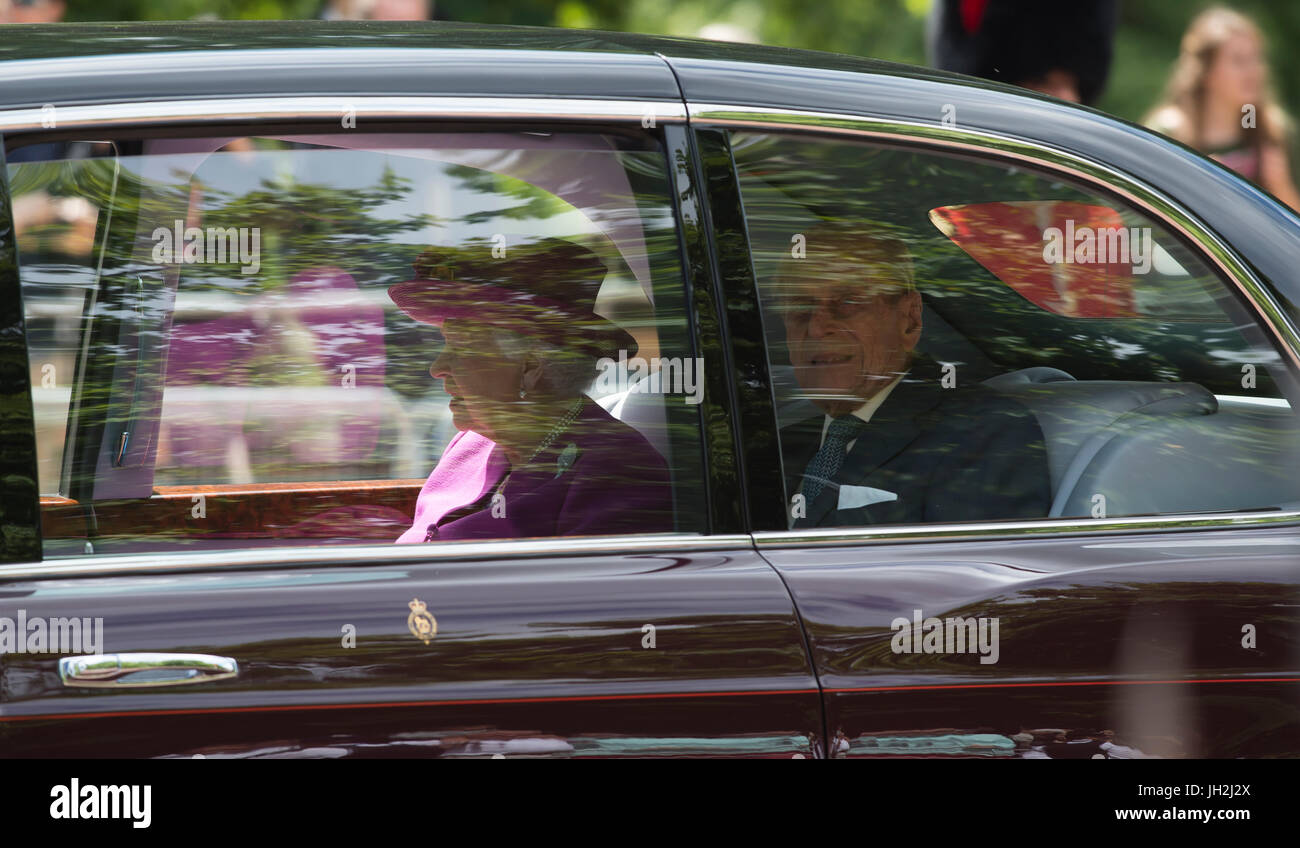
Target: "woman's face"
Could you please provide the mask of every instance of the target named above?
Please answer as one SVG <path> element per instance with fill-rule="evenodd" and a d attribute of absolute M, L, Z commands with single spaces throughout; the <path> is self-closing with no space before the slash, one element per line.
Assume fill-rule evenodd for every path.
<path fill-rule="evenodd" d="M 1229 38 L 1219 49 L 1209 68 L 1206 81 L 1207 90 L 1214 98 L 1242 105 L 1255 104 L 1261 95 L 1264 81 L 1265 67 L 1261 46 L 1254 37 L 1246 33 L 1237 33 Z"/>
<path fill-rule="evenodd" d="M 452 398 L 450 406 L 454 424 L 458 430 L 470 430 L 496 442 L 509 424 L 512 406 L 518 402 L 522 378 L 522 362 L 501 354 L 495 339 L 502 331 L 470 320 L 449 318 L 443 324 L 444 348 L 429 370 L 432 376 L 443 380 L 444 389 Z"/>

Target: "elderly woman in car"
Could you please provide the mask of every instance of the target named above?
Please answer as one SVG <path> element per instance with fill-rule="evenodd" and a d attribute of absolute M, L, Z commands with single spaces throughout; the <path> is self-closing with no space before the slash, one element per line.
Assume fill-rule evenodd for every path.
<path fill-rule="evenodd" d="M 584 394 L 595 376 L 599 358 L 637 350 L 632 336 L 595 313 L 593 304 L 607 270 L 595 252 L 561 239 L 540 239 L 527 246 L 510 246 L 503 257 L 494 256 L 491 243 L 428 251 L 415 263 L 417 278 L 388 288 L 390 297 L 411 319 L 440 326 L 446 345 L 430 369 L 431 376 L 442 379 L 457 430 L 419 495 L 412 525 L 397 541 L 401 543 L 454 540 L 672 531 L 671 483 L 664 459 L 638 431 L 614 418 Z"/>

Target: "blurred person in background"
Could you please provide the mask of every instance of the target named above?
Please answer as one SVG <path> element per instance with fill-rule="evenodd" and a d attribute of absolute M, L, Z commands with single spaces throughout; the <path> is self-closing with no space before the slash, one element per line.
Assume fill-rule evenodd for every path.
<path fill-rule="evenodd" d="M 934 0 L 927 24 L 926 45 L 930 63 L 937 68 L 1029 88 L 1065 100 L 1093 105 L 1104 90 L 1111 62 L 1117 18 L 1117 0 L 1081 0 L 1067 4 L 1027 3 L 1016 0 Z"/>
<path fill-rule="evenodd" d="M 67 9 L 64 0 L 0 0 L 0 23 L 60 23 Z"/>
<path fill-rule="evenodd" d="M 322 11 L 321 18 L 327 20 L 417 21 L 430 20 L 433 12 L 433 0 L 329 0 Z"/>
<path fill-rule="evenodd" d="M 1241 13 L 1222 7 L 1211 7 L 1194 18 L 1182 38 L 1180 54 L 1168 84 L 1164 101 L 1153 110 L 1144 123 L 1214 158 L 1266 189 L 1294 209 L 1300 209 L 1300 197 L 1292 181 L 1288 159 L 1289 121 L 1270 90 L 1262 33 L 1253 21 Z"/>

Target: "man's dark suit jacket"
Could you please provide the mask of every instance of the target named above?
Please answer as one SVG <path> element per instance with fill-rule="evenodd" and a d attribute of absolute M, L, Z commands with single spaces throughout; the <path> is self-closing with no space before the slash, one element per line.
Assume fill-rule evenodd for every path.
<path fill-rule="evenodd" d="M 964 386 L 942 388 L 939 363 L 921 356 L 875 412 L 845 458 L 841 468 L 813 502 L 805 505 L 806 517 L 795 519 L 794 527 L 826 527 L 880 524 L 1009 519 L 1046 516 L 1052 503 L 1044 436 L 1035 416 L 1021 404 L 979 384 Z M 793 494 L 802 488 L 804 473 L 820 446 L 825 418 L 822 413 L 782 429 L 781 444 L 788 489 Z M 841 485 L 867 486 L 897 494 L 897 500 L 838 510 Z"/>

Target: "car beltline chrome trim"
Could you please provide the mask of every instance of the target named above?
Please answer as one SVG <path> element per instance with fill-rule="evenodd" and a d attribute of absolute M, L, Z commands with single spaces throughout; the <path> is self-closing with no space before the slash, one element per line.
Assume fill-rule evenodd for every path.
<path fill-rule="evenodd" d="M 107 554 L 50 559 L 37 563 L 0 564 L 0 581 L 208 570 L 226 568 L 263 569 L 302 568 L 348 565 L 358 567 L 415 565 L 450 560 L 527 559 L 560 556 L 632 556 L 641 554 L 738 550 L 753 551 L 753 540 L 746 534 L 699 536 L 661 534 L 642 536 L 552 538 L 523 540 L 441 542 L 436 544 L 400 544 L 332 546 L 298 546 L 279 548 L 250 548 L 225 551 L 176 551 L 139 554 Z"/>
<path fill-rule="evenodd" d="M 1275 512 L 1265 512 L 1126 517 L 1093 519 L 995 521 L 978 523 L 882 526 L 757 532 L 753 534 L 755 544 L 761 549 L 796 547 L 841 546 L 880 542 L 942 542 L 957 539 L 964 541 L 1055 538 L 1077 535 L 1110 535 L 1149 531 L 1184 531 L 1207 530 L 1247 526 L 1285 526 L 1300 523 L 1300 511 Z"/>
<path fill-rule="evenodd" d="M 563 121 L 634 121 L 644 126 L 654 122 L 685 122 L 687 112 L 681 100 L 614 100 L 532 97 L 396 96 L 267 96 L 256 97 L 135 101 L 127 103 L 68 105 L 54 104 L 55 127 L 46 127 L 50 115 L 41 108 L 23 108 L 0 111 L 0 132 L 80 128 L 104 128 L 134 125 L 164 125 L 170 123 L 298 120 L 314 118 L 340 120 L 351 108 L 358 118 L 374 120 L 413 118 L 533 119 Z"/>
<path fill-rule="evenodd" d="M 1245 297 L 1275 336 L 1281 339 L 1293 367 L 1300 372 L 1300 333 L 1269 291 L 1229 246 L 1199 223 L 1194 215 L 1179 203 L 1135 177 L 1083 156 L 1038 142 L 985 130 L 974 130 L 879 117 L 856 116 L 851 114 L 719 104 L 689 103 L 689 121 L 720 126 L 767 129 L 801 129 L 878 140 L 906 140 L 968 152 L 999 155 L 1060 171 L 1092 184 L 1103 179 L 1106 189 L 1125 199 L 1198 246 Z"/>
<path fill-rule="evenodd" d="M 697 536 L 599 537 L 482 542 L 449 542 L 436 545 L 364 545 L 341 547 L 295 547 L 208 552 L 168 552 L 128 555 L 83 556 L 0 566 L 0 581 L 208 570 L 222 568 L 267 569 L 324 567 L 346 565 L 369 567 L 429 563 L 443 560 L 530 559 L 561 555 L 586 556 L 741 550 L 840 546 L 887 542 L 1004 541 L 1010 538 L 1053 538 L 1077 535 L 1113 535 L 1149 531 L 1211 530 L 1247 526 L 1286 526 L 1300 523 L 1300 511 L 1066 520 L 1037 520 L 786 531 L 763 531 L 749 535 Z"/>

